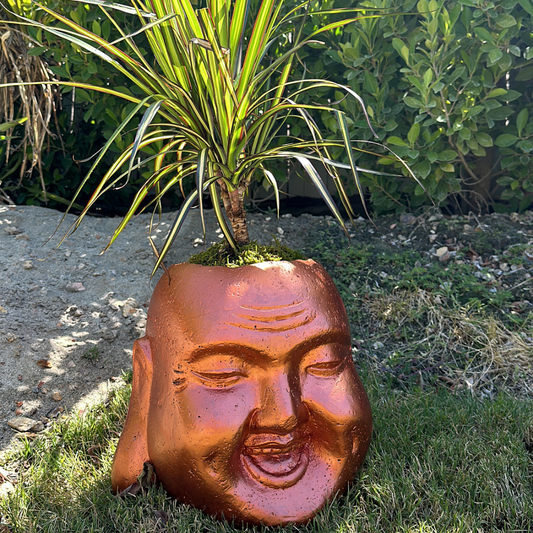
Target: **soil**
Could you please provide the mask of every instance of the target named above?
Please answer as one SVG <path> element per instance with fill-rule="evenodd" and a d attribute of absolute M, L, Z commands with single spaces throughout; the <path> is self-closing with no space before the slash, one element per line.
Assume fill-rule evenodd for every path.
<path fill-rule="evenodd" d="M 151 291 L 161 273 L 149 282 L 154 259 L 149 242 L 150 215 L 141 215 L 133 219 L 108 251 L 101 254 L 119 222 L 119 218 L 86 217 L 78 230 L 57 247 L 60 238 L 75 220 L 75 215 L 67 215 L 59 231 L 48 241 L 64 215 L 54 210 L 31 206 L 0 206 L 0 406 L 0 456 L 19 442 L 18 435 L 32 436 L 68 413 L 82 413 L 93 404 L 104 400 L 111 390 L 123 384 L 123 373 L 131 369 L 131 350 L 134 339 L 143 335 Z M 493 277 L 513 276 L 513 283 L 524 283 L 524 288 L 531 292 L 532 260 L 515 272 L 494 260 L 494 250 L 507 249 L 517 244 L 530 246 L 533 261 L 533 213 L 518 216 L 494 215 L 482 217 L 444 217 L 438 212 L 429 212 L 419 216 L 401 215 L 380 218 L 373 223 L 360 219 L 348 227 L 353 240 L 371 243 L 379 253 L 410 247 L 438 261 L 450 261 L 458 249 L 468 248 L 472 251 L 471 260 L 478 260 L 482 268 L 489 260 Z M 275 237 L 293 249 L 308 251 L 324 231 L 336 238 L 349 242 L 331 217 L 285 215 L 278 219 L 272 214 L 249 213 L 250 237 L 266 245 Z M 206 213 L 207 244 L 203 239 L 199 212 L 192 211 L 167 257 L 166 264 L 179 263 L 222 238 L 211 211 Z M 158 226 L 154 227 L 151 234 L 155 244 L 160 247 L 176 213 L 164 213 Z M 24 432 L 15 431 L 8 423 L 15 424 L 25 416 L 36 423 Z"/>

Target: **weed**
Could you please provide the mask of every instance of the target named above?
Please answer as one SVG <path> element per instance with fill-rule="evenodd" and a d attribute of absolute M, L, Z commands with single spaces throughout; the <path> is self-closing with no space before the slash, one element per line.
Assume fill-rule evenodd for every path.
<path fill-rule="evenodd" d="M 86 351 L 85 352 L 81 357 L 89 361 L 93 362 L 97 361 L 100 355 L 99 349 L 98 346 L 93 346 L 92 348 Z"/>

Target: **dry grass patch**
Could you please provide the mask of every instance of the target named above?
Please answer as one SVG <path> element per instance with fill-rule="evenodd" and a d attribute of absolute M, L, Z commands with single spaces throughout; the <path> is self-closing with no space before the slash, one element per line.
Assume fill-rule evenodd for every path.
<path fill-rule="evenodd" d="M 391 325 L 398 332 L 403 328 L 418 335 L 410 337 L 402 346 L 394 345 L 395 362 L 399 359 L 397 354 L 403 352 L 406 357 L 416 357 L 424 360 L 427 365 L 419 371 L 430 371 L 455 389 L 466 387 L 473 390 L 492 390 L 503 387 L 515 393 L 533 395 L 533 323 L 531 314 L 519 330 L 512 331 L 497 317 L 481 309 L 470 306 L 448 307 L 445 296 L 432 294 L 422 290 L 415 292 L 398 290 L 391 293 L 375 295 L 362 304 L 384 335 L 390 336 Z"/>

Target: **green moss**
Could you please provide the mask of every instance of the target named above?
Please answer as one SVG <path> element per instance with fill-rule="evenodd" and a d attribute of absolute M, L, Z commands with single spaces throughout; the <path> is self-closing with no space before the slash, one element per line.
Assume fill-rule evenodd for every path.
<path fill-rule="evenodd" d="M 274 244 L 267 246 L 259 245 L 257 242 L 253 241 L 247 245 L 240 247 L 237 254 L 224 243 L 215 244 L 205 251 L 190 257 L 189 263 L 207 266 L 225 266 L 231 268 L 235 268 L 241 266 L 254 264 L 266 261 L 291 261 L 299 259 L 307 259 L 304 255 L 283 245 L 276 240 Z"/>

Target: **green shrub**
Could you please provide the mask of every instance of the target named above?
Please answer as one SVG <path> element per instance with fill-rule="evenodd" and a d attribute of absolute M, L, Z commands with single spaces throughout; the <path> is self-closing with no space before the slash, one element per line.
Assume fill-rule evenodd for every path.
<path fill-rule="evenodd" d="M 533 4 L 529 0 L 493 2 L 483 0 L 429 1 L 366 0 L 363 5 L 401 14 L 363 20 L 346 28 L 343 34 L 330 34 L 326 58 L 322 51 L 304 59 L 309 71 L 327 69 L 335 81 L 347 84 L 363 97 L 380 138 L 408 163 L 436 203 L 443 205 L 459 199 L 463 209 L 485 209 L 492 204 L 496 210 L 524 210 L 531 204 L 533 193 L 533 108 L 529 84 L 533 76 Z M 362 180 L 370 192 L 372 205 L 377 212 L 401 211 L 406 207 L 415 208 L 429 201 L 422 188 L 411 180 L 365 174 Z M 358 109 L 350 102 L 343 100 L 339 104 L 350 116 L 354 134 L 370 140 L 371 136 Z M 368 157 L 358 154 L 360 166 L 369 168 Z M 333 132 L 338 127 L 327 117 L 322 118 Z M 396 172 L 405 175 L 405 171 L 390 158 Z"/>

